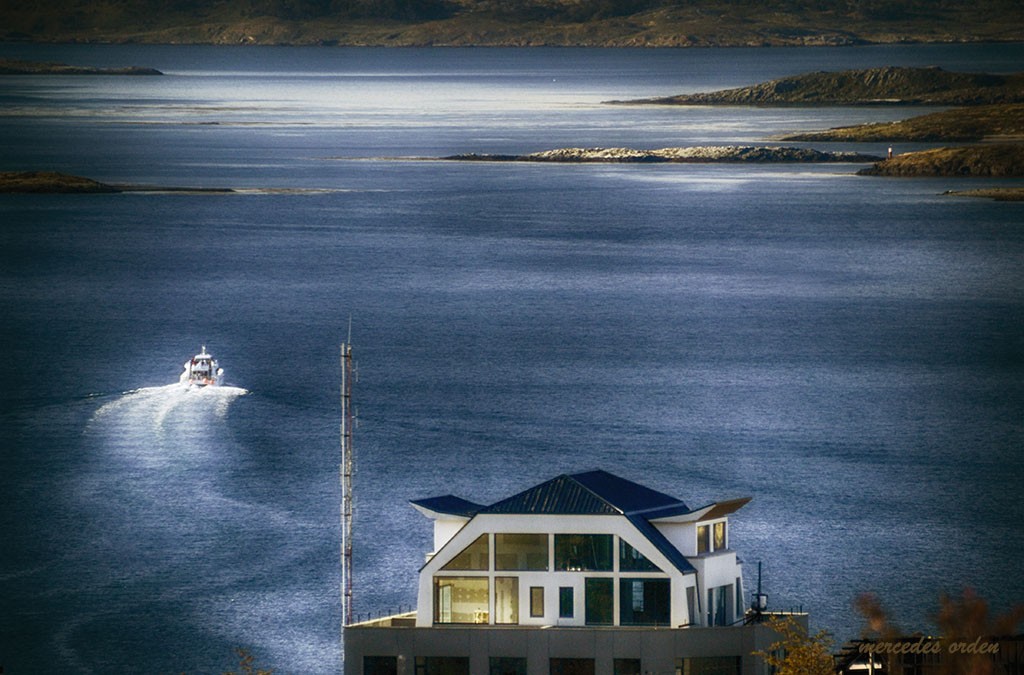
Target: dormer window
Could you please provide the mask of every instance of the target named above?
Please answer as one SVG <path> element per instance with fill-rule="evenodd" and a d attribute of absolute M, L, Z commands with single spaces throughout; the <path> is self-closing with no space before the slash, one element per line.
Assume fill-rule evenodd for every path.
<path fill-rule="evenodd" d="M 727 549 L 727 525 L 726 521 L 722 521 L 709 525 L 697 525 L 697 551 L 698 555 L 716 551 Z"/>

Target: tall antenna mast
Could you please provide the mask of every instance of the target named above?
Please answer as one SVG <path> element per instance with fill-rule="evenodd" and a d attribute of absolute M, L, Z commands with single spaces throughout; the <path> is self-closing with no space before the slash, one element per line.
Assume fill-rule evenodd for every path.
<path fill-rule="evenodd" d="M 348 341 L 340 346 L 342 376 L 341 387 L 341 446 L 342 456 L 341 460 L 342 506 L 341 510 L 342 526 L 342 609 L 343 625 L 352 624 L 352 586 L 353 574 L 352 551 L 352 531 L 353 509 L 352 489 L 353 467 L 353 449 L 352 438 L 354 417 L 352 410 L 352 395 L 353 371 L 351 341 L 351 319 L 350 317 Z"/>

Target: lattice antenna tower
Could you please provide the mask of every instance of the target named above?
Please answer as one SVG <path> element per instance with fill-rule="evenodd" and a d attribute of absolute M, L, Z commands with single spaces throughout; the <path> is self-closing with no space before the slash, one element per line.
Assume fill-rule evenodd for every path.
<path fill-rule="evenodd" d="M 353 497 L 352 488 L 354 451 L 352 442 L 353 438 L 354 416 L 352 406 L 352 388 L 354 377 L 351 342 L 351 322 L 350 320 L 348 342 L 341 344 L 340 352 L 342 376 L 341 389 L 341 403 L 342 409 L 340 434 L 341 440 L 341 472 L 342 506 L 341 510 L 342 528 L 342 609 L 343 625 L 351 625 L 353 614 L 353 573 L 352 550 Z"/>

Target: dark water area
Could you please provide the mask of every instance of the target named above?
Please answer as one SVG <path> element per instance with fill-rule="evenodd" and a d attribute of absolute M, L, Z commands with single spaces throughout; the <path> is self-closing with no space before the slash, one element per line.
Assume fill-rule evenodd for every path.
<path fill-rule="evenodd" d="M 156 78 L 0 77 L 0 170 L 55 169 L 113 182 L 242 189 L 234 194 L 0 195 L 0 307 L 2 328 L 0 662 L 8 673 L 222 672 L 236 666 L 233 648 L 245 647 L 278 673 L 326 673 L 340 670 L 339 346 L 352 325 L 357 377 L 355 610 L 363 614 L 410 607 L 432 527 L 407 501 L 450 492 L 481 503 L 494 501 L 564 472 L 601 468 L 681 498 L 693 507 L 731 497 L 754 497 L 732 520 L 732 538 L 752 590 L 759 560 L 772 607 L 809 609 L 813 624 L 846 640 L 861 629 L 851 603 L 860 592 L 877 592 L 905 628 L 927 631 L 941 592 L 973 587 L 999 609 L 1024 600 L 1024 509 L 1018 496 L 1024 480 L 1024 218 L 1019 204 L 950 197 L 945 190 L 1017 184 L 1007 180 L 891 180 L 853 176 L 858 165 L 801 166 L 460 164 L 409 159 L 465 152 L 527 152 L 569 145 L 650 147 L 759 141 L 787 131 L 908 117 L 908 109 L 621 108 L 601 101 L 742 85 L 808 70 L 885 65 L 940 65 L 950 70 L 1009 72 L 1024 60 L 1021 45 L 961 45 L 840 49 L 696 50 L 407 50 L 1 45 L 0 56 L 104 66 L 145 65 L 168 73 Z M 197 390 L 176 385 L 182 363 L 203 344 L 220 360 L 229 386 Z"/>

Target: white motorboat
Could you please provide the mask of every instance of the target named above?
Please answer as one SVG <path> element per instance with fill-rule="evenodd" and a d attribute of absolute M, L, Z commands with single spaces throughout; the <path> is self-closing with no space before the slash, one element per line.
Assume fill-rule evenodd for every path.
<path fill-rule="evenodd" d="M 223 369 L 218 367 L 218 363 L 206 350 L 205 344 L 203 345 L 200 353 L 193 357 L 184 364 L 184 371 L 180 377 L 180 382 L 200 386 L 220 385 L 223 375 Z"/>

